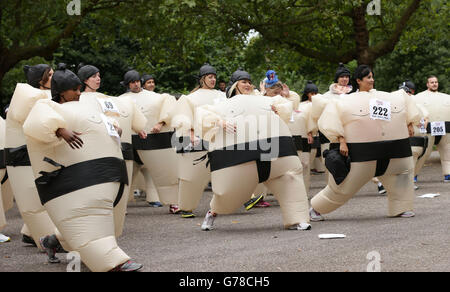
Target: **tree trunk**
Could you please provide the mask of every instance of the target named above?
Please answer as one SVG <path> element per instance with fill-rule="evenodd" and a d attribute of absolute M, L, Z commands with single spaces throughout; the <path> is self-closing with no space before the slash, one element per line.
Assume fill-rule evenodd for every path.
<path fill-rule="evenodd" d="M 359 66 L 363 64 L 373 67 L 375 60 L 374 55 L 370 51 L 369 43 L 370 35 L 367 27 L 366 18 L 365 20 L 366 12 L 366 4 L 359 7 L 355 7 L 352 12 L 352 16 L 353 24 L 355 35 L 356 57 Z"/>

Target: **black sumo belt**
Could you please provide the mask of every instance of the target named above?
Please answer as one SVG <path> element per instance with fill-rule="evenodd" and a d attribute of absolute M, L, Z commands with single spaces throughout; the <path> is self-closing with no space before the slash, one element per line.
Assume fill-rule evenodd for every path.
<path fill-rule="evenodd" d="M 385 141 L 361 143 L 347 143 L 347 145 L 351 162 L 359 162 L 376 161 L 376 171 L 374 175 L 375 177 L 384 175 L 391 159 L 408 157 L 412 156 L 411 146 L 409 137 L 404 139 Z M 330 143 L 330 149 L 339 149 L 340 145 L 339 143 Z"/>
<path fill-rule="evenodd" d="M 152 134 L 148 134 L 146 139 L 139 138 L 139 135 L 132 135 L 133 160 L 139 164 L 144 165 L 138 154 L 136 150 L 157 150 L 173 148 L 172 143 L 172 136 L 176 133 L 172 131 L 173 132 L 156 133 Z"/>
<path fill-rule="evenodd" d="M 211 151 L 207 155 L 209 159 L 206 165 L 210 164 L 211 172 L 252 161 L 256 162 L 258 171 L 259 183 L 267 181 L 270 176 L 271 167 L 271 163 L 270 159 L 289 156 L 297 156 L 297 150 L 292 137 L 288 136 L 281 136 L 264 139 L 228 146 L 224 148 Z M 267 157 L 262 161 L 262 155 L 271 155 Z M 275 153 L 270 152 L 276 149 Z"/>
<path fill-rule="evenodd" d="M 42 205 L 54 199 L 75 191 L 88 187 L 100 184 L 119 181 L 120 185 L 118 193 L 113 204 L 114 208 L 119 203 L 122 197 L 125 183 L 128 185 L 128 178 L 125 160 L 115 157 L 107 157 L 90 160 L 74 164 L 66 167 L 46 157 L 43 160 L 60 169 L 50 172 L 40 171 L 41 176 L 35 180 L 35 182 Z"/>
<path fill-rule="evenodd" d="M 0 169 L 3 169 L 9 166 L 15 167 L 20 166 L 31 166 L 26 144 L 18 147 L 12 148 L 5 148 L 4 150 L 0 150 Z M 1 184 L 4 184 L 8 178 L 8 174 L 7 171 L 1 181 Z"/>
<path fill-rule="evenodd" d="M 302 138 L 302 136 L 298 135 L 294 136 L 292 136 L 293 141 L 295 145 L 297 151 L 308 152 L 308 153 L 311 152 L 312 145 L 310 144 L 308 144 L 308 139 L 306 138 Z"/>

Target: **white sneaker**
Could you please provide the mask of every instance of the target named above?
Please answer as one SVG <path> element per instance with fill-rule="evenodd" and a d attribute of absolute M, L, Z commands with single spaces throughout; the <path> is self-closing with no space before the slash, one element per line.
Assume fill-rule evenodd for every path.
<path fill-rule="evenodd" d="M 5 234 L 0 233 L 0 243 L 2 243 L 9 242 L 10 240 L 10 238 L 9 237 L 4 235 Z"/>
<path fill-rule="evenodd" d="M 201 230 L 206 231 L 212 230 L 215 218 L 211 212 L 212 211 L 208 211 L 208 212 L 205 217 L 201 227 Z"/>
<path fill-rule="evenodd" d="M 414 190 L 417 190 L 419 188 L 415 183 L 414 186 Z"/>
<path fill-rule="evenodd" d="M 399 217 L 406 218 L 410 218 L 415 216 L 415 213 L 411 211 L 408 211 L 404 212 L 401 214 L 397 216 Z"/>
<path fill-rule="evenodd" d="M 324 219 L 322 215 L 314 210 L 313 208 L 310 208 L 310 220 L 314 222 L 320 221 L 324 221 Z"/>
<path fill-rule="evenodd" d="M 311 225 L 307 223 L 302 222 L 302 223 L 291 225 L 293 226 L 288 227 L 289 230 L 309 230 L 311 229 Z"/>

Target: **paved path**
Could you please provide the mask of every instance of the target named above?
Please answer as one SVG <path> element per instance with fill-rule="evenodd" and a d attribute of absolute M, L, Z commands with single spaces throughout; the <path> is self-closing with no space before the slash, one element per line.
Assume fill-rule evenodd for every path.
<path fill-rule="evenodd" d="M 415 209 L 416 217 L 408 219 L 387 217 L 387 198 L 377 194 L 376 186 L 369 182 L 358 194 L 345 205 L 334 212 L 325 216 L 327 221 L 312 223 L 312 231 L 288 231 L 283 229 L 280 208 L 272 195 L 267 198 L 273 207 L 262 209 L 255 208 L 250 211 L 240 210 L 234 215 L 220 216 L 216 219 L 214 231 L 204 232 L 199 229 L 208 208 L 212 193 L 206 192 L 196 213 L 197 217 L 193 219 L 183 219 L 176 215 L 168 214 L 168 207 L 150 208 L 142 201 L 130 203 L 124 234 L 118 241 L 122 249 L 139 262 L 144 264 L 143 271 L 230 272 L 324 271 L 366 271 L 371 260 L 366 258 L 370 252 L 379 253 L 381 271 L 450 271 L 450 184 L 443 184 L 440 165 L 436 151 L 419 176 L 419 189 L 415 194 L 440 193 L 439 197 L 431 199 L 415 198 Z M 63 263 L 50 265 L 46 263 L 46 256 L 21 242 L 20 229 L 23 223 L 16 207 L 7 212 L 8 225 L 2 232 L 12 238 L 11 242 L 0 245 L 0 271 L 65 271 L 68 262 L 63 254 L 58 254 Z M 325 175 L 313 175 L 311 193 L 318 193 L 325 185 Z M 346 239 L 320 240 L 318 235 L 323 233 L 342 233 L 346 235 Z M 81 271 L 88 271 L 83 264 Z"/>

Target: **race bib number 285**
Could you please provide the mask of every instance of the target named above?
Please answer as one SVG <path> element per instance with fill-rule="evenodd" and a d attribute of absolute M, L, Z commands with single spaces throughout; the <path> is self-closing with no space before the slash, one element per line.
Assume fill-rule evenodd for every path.
<path fill-rule="evenodd" d="M 376 99 L 371 99 L 370 102 L 369 106 L 370 112 L 370 117 L 371 119 L 375 119 L 387 121 L 391 121 L 391 107 L 390 102 L 382 100 Z"/>
<path fill-rule="evenodd" d="M 434 136 L 442 136 L 446 134 L 445 122 L 441 121 L 437 121 L 439 122 L 431 122 L 430 126 L 431 130 L 431 135 Z"/>

